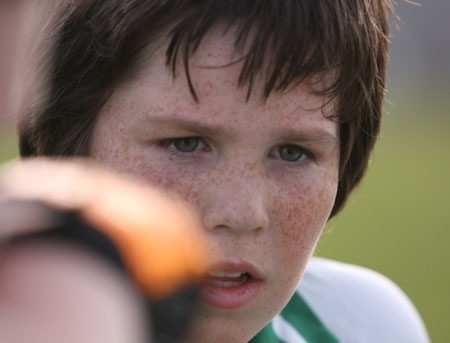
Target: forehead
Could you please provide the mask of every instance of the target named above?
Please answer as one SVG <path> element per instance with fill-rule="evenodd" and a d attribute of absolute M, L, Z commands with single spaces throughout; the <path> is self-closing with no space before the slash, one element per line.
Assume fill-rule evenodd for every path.
<path fill-rule="evenodd" d="M 189 57 L 189 72 L 193 87 L 198 97 L 198 101 L 193 97 L 188 85 L 187 77 L 184 72 L 186 67 L 179 57 L 174 74 L 166 64 L 166 55 L 167 45 L 162 44 L 159 48 L 144 60 L 139 71 L 135 77 L 117 91 L 115 95 L 128 102 L 143 116 L 157 112 L 164 112 L 163 116 L 180 116 L 193 115 L 206 122 L 228 119 L 230 123 L 239 124 L 239 119 L 244 117 L 258 122 L 264 114 L 271 114 L 269 121 L 284 122 L 290 126 L 293 121 L 306 124 L 312 120 L 321 124 L 326 123 L 332 127 L 331 122 L 325 118 L 322 114 L 331 114 L 334 108 L 332 102 L 324 107 L 325 99 L 312 94 L 311 85 L 306 82 L 281 92 L 273 91 L 268 98 L 264 98 L 263 93 L 265 81 L 264 71 L 256 75 L 251 96 L 247 99 L 247 87 L 239 85 L 239 79 L 244 63 L 243 59 L 246 53 L 246 46 L 242 50 L 236 49 L 234 42 L 235 38 L 233 28 L 224 33 L 222 26 L 217 26 L 208 32 L 205 36 L 198 48 Z"/>

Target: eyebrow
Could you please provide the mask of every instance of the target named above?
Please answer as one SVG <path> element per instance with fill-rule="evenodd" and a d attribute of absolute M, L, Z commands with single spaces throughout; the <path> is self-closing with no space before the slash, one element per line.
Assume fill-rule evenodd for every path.
<path fill-rule="evenodd" d="M 168 126 L 174 128 L 178 128 L 201 135 L 210 136 L 219 136 L 224 137 L 231 138 L 235 135 L 229 133 L 225 126 L 221 125 L 210 124 L 206 124 L 196 120 L 195 121 L 180 117 L 169 117 L 165 116 L 157 117 L 154 116 L 150 117 L 145 116 L 140 118 L 139 123 L 145 124 L 160 125 Z"/>
<path fill-rule="evenodd" d="M 340 145 L 340 141 L 336 135 L 325 130 L 316 128 L 303 130 L 299 130 L 291 128 L 282 130 L 277 138 L 282 141 L 289 141 L 309 143 L 316 143 L 322 145 L 331 146 L 334 148 L 338 148 Z"/>
<path fill-rule="evenodd" d="M 165 116 L 149 117 L 145 116 L 140 118 L 139 122 L 155 125 L 162 125 L 182 129 L 197 135 L 204 136 L 212 136 L 228 138 L 228 139 L 232 138 L 236 135 L 230 132 L 225 125 L 207 124 L 203 123 L 197 120 L 192 120 L 181 117 L 169 117 Z M 287 128 L 281 129 L 273 134 L 274 139 L 281 142 L 298 142 L 304 144 L 318 144 L 335 148 L 339 148 L 340 142 L 338 138 L 334 134 L 329 132 L 324 129 L 316 128 L 302 130 L 302 129 Z"/>

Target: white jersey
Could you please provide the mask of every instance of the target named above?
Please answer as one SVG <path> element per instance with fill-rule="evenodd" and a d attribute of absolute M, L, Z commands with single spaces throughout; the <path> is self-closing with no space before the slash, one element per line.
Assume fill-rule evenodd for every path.
<path fill-rule="evenodd" d="M 428 343 L 429 339 L 424 325 L 416 309 L 404 293 L 391 281 L 378 273 L 365 268 L 316 257 L 311 259 L 300 284 L 294 295 L 284 309 L 254 338 L 249 342 L 256 343 L 397 343 Z"/>

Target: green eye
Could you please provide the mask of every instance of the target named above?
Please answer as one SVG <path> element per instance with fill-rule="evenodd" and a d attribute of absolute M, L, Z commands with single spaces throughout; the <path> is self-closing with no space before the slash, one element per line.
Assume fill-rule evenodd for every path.
<path fill-rule="evenodd" d="M 183 137 L 185 138 L 181 138 L 173 139 L 173 145 L 176 150 L 186 153 L 195 151 L 198 147 L 200 143 L 200 141 L 199 137 Z"/>
<path fill-rule="evenodd" d="M 279 156 L 284 160 L 290 162 L 294 162 L 298 161 L 307 157 L 305 152 L 301 147 L 294 145 L 281 145 L 279 148 Z"/>

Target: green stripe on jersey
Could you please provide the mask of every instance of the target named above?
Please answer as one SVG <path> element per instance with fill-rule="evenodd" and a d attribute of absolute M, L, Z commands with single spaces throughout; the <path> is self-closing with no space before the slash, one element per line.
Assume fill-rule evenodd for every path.
<path fill-rule="evenodd" d="M 321 321 L 302 297 L 296 291 L 290 300 L 280 314 L 308 343 L 338 343 L 337 339 L 325 325 Z M 270 323 L 260 331 L 249 343 L 280 343 L 282 341 L 273 330 L 272 323 Z"/>
<path fill-rule="evenodd" d="M 325 325 L 321 321 L 302 297 L 296 291 L 286 307 L 281 312 L 281 316 L 296 329 L 307 342 L 312 343 L 338 343 L 337 339 Z"/>

